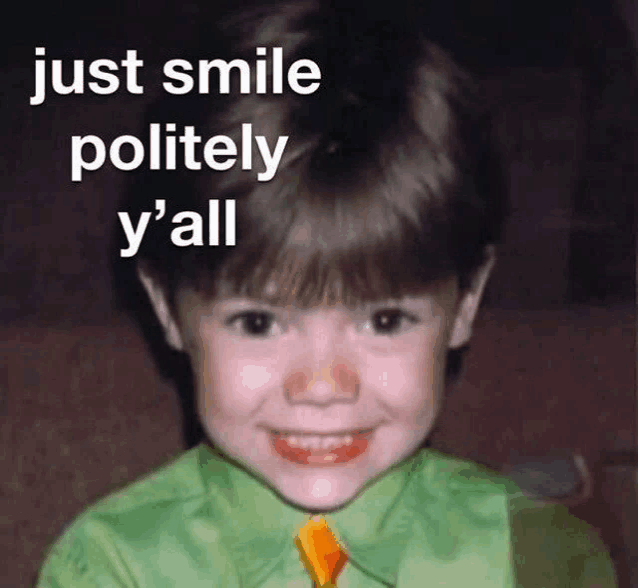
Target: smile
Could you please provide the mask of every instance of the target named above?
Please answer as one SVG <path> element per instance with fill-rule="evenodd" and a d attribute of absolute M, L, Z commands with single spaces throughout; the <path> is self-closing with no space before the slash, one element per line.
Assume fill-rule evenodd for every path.
<path fill-rule="evenodd" d="M 329 465 L 345 463 L 354 460 L 365 452 L 373 432 L 371 429 L 366 431 L 354 431 L 339 435 L 328 434 L 324 435 L 296 433 L 285 433 L 277 431 L 271 431 L 271 440 L 273 448 L 278 455 L 288 461 L 301 465 Z"/>

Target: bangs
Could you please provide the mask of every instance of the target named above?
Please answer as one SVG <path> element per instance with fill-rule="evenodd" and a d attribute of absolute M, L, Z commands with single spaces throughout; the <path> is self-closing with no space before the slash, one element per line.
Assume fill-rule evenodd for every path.
<path fill-rule="evenodd" d="M 263 268 L 273 268 L 264 272 L 244 273 L 229 273 L 221 280 L 233 294 L 266 301 L 274 305 L 285 306 L 293 305 L 298 308 L 305 309 L 320 305 L 330 306 L 340 303 L 349 308 L 354 309 L 367 303 L 400 298 L 409 295 L 418 295 L 427 290 L 428 285 L 439 278 L 453 273 L 453 266 L 435 268 L 421 264 L 417 255 L 412 252 L 400 251 L 389 242 L 377 244 L 375 255 L 366 245 L 359 245 L 347 258 L 333 252 L 317 251 L 312 255 L 308 255 L 298 249 L 288 248 L 280 252 L 273 251 L 272 257 L 264 255 Z"/>
<path fill-rule="evenodd" d="M 452 224 L 454 220 L 435 199 L 423 198 L 423 193 L 399 197 L 395 192 L 405 189 L 402 183 L 393 186 L 376 183 L 376 190 L 360 189 L 350 194 L 330 193 L 328 185 L 320 192 L 297 186 L 295 190 L 282 178 L 282 190 L 276 198 L 272 194 L 273 186 L 255 191 L 249 197 L 237 200 L 237 247 L 225 247 L 203 257 L 201 251 L 193 251 L 199 259 L 187 265 L 192 271 L 185 276 L 187 285 L 208 298 L 236 296 L 265 300 L 276 305 L 306 308 L 321 304 L 332 305 L 339 303 L 351 308 L 367 303 L 421 293 L 433 282 L 458 270 L 455 260 Z M 269 202 L 270 208 L 267 212 L 259 202 Z"/>

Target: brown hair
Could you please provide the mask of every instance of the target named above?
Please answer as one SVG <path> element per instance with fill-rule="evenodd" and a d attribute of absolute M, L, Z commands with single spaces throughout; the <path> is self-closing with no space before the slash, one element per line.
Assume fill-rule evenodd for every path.
<path fill-rule="evenodd" d="M 259 182 L 254 171 L 242 171 L 238 163 L 229 171 L 135 171 L 123 206 L 135 223 L 141 211 L 154 209 L 154 199 L 166 199 L 167 211 L 163 221 L 151 221 L 136 257 L 116 260 L 120 286 L 148 306 L 134 275 L 137 262 L 163 286 L 172 305 L 178 288 L 186 286 L 213 298 L 222 285 L 233 293 L 261 297 L 266 284 L 273 279 L 279 289 L 269 300 L 303 305 L 340 300 L 347 305 L 419 291 L 441 276 L 457 274 L 463 288 L 483 260 L 485 246 L 499 239 L 505 212 L 502 172 L 489 141 L 489 128 L 476 86 L 440 47 L 422 37 L 409 1 L 403 10 L 393 4 L 392 13 L 344 8 L 345 4 L 318 0 L 294 0 L 288 3 L 266 2 L 224 20 L 218 32 L 206 31 L 204 45 L 195 51 L 198 56 L 253 60 L 256 47 L 282 47 L 287 65 L 300 58 L 313 59 L 322 69 L 321 87 L 314 94 L 301 96 L 289 91 L 282 94 L 240 94 L 231 86 L 231 95 L 164 96 L 149 108 L 145 128 L 151 121 L 193 125 L 202 137 L 225 134 L 239 144 L 242 123 L 252 123 L 254 134 L 264 135 L 272 146 L 281 134 L 289 137 L 279 168 L 272 181 Z M 237 224 L 236 245 L 175 247 L 170 240 L 172 214 L 185 210 L 198 212 L 207 219 L 209 198 L 222 200 L 235 199 Z M 124 240 L 120 230 L 118 250 Z"/>
<path fill-rule="evenodd" d="M 236 247 L 177 247 L 170 242 L 170 222 L 151 222 L 136 258 L 164 287 L 171 301 L 180 286 L 187 286 L 212 297 L 222 282 L 234 292 L 259 297 L 266 283 L 274 277 L 279 287 L 275 301 L 294 301 L 304 305 L 341 298 L 346 304 L 401 295 L 422 288 L 436 278 L 455 272 L 463 284 L 483 259 L 484 246 L 499 239 L 504 212 L 501 172 L 490 146 L 476 86 L 439 47 L 422 38 L 408 14 L 393 7 L 393 15 L 351 14 L 315 1 L 298 2 L 263 4 L 224 21 L 220 33 L 210 34 L 207 56 L 254 59 L 255 47 L 282 47 L 287 64 L 301 58 L 313 59 L 322 70 L 321 88 L 312 95 L 300 96 L 293 93 L 239 95 L 232 87 L 230 96 L 166 96 L 150 108 L 147 121 L 195 125 L 201 136 L 225 134 L 239 144 L 242 123 L 252 123 L 254 134 L 264 135 L 272 146 L 280 135 L 290 136 L 276 176 L 268 182 L 258 182 L 255 172 L 242 171 L 238 165 L 226 172 L 184 170 L 137 172 L 124 206 L 136 220 L 141 210 L 154 210 L 153 200 L 163 197 L 167 203 L 166 220 L 180 210 L 197 211 L 206 219 L 209 199 L 236 199 L 237 216 Z"/>
<path fill-rule="evenodd" d="M 154 211 L 154 199 L 166 199 L 167 211 L 163 221 L 151 221 L 136 257 L 121 260 L 118 249 L 127 247 L 121 228 L 114 243 L 115 282 L 127 305 L 140 320 L 153 351 L 166 354 L 161 331 L 135 273 L 139 264 L 160 283 L 173 306 L 178 288 L 186 286 L 212 298 L 223 286 L 234 293 L 262 297 L 264 286 L 273 279 L 278 290 L 269 300 L 303 305 L 340 300 L 347 305 L 399 296 L 422 289 L 441 276 L 456 274 L 463 289 L 484 258 L 485 246 L 499 240 L 506 210 L 502 171 L 489 139 L 489 125 L 476 85 L 439 46 L 422 37 L 419 19 L 412 13 L 418 2 L 393 3 L 390 9 L 327 0 L 267 1 L 224 20 L 216 32 L 202 27 L 202 40 L 192 54 L 197 58 L 254 59 L 256 47 L 283 47 L 285 66 L 303 57 L 317 62 L 322 72 L 321 87 L 311 95 L 240 94 L 231 82 L 231 95 L 163 96 L 149 108 L 145 128 L 152 122 L 193 125 L 202 137 L 225 134 L 239 144 L 242 123 L 252 123 L 254 134 L 264 135 L 272 146 L 281 134 L 290 137 L 274 179 L 259 183 L 255 171 L 242 171 L 238 163 L 229 171 L 135 171 L 122 207 L 136 224 L 141 211 Z M 209 200 L 236 200 L 236 246 L 176 247 L 170 240 L 172 214 L 189 209 L 207 218 Z M 462 352 L 448 354 L 448 375 L 460 372 Z M 185 418 L 191 418 L 191 388 L 181 390 Z M 179 359 L 184 375 L 192 377 L 183 357 Z M 220 222 L 220 243 L 224 243 L 224 222 Z M 160 360 L 163 371 L 172 363 Z"/>

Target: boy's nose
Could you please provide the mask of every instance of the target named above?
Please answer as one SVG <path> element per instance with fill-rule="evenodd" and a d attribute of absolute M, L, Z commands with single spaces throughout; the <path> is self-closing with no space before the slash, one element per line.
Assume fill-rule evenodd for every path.
<path fill-rule="evenodd" d="M 360 388 L 360 378 L 356 371 L 350 367 L 342 360 L 336 360 L 314 371 L 308 368 L 302 368 L 289 374 L 284 381 L 284 388 L 287 399 L 293 403 L 305 403 L 327 404 L 336 400 L 354 400 L 358 397 Z"/>

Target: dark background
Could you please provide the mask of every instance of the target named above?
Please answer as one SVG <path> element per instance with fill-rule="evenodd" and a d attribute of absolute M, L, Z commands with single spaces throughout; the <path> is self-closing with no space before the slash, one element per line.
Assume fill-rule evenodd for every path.
<path fill-rule="evenodd" d="M 526 4 L 494 0 L 481 2 L 432 2 L 426 26 L 427 31 L 483 82 L 494 105 L 494 132 L 508 169 L 512 209 L 499 262 L 478 323 L 463 382 L 450 396 L 433 444 L 445 451 L 503 468 L 517 455 L 541 456 L 558 449 L 583 452 L 595 473 L 596 495 L 575 511 L 600 529 L 617 562 L 623 586 L 629 586 L 630 570 L 638 567 L 638 514 L 634 468 L 605 466 L 605 454 L 636 449 L 635 220 L 638 133 L 636 56 L 638 5 L 633 1 L 541 2 Z M 148 96 L 50 96 L 44 105 L 32 108 L 34 46 L 46 46 L 48 58 L 124 58 L 126 49 L 137 49 L 150 81 L 162 61 L 174 57 L 222 4 L 138 2 L 16 2 L 2 37 L 1 155 L 2 283 L 0 294 L 3 362 L 0 366 L 0 419 L 4 464 L 0 480 L 1 526 L 0 559 L 12 562 L 0 586 L 26 586 L 33 580 L 47 546 L 84 506 L 177 455 L 187 442 L 180 407 L 171 385 L 160 379 L 138 333 L 118 309 L 111 295 L 106 243 L 116 217 L 118 197 L 125 174 L 106 164 L 77 184 L 70 182 L 70 136 L 96 133 L 106 141 L 124 133 L 135 134 Z"/>

